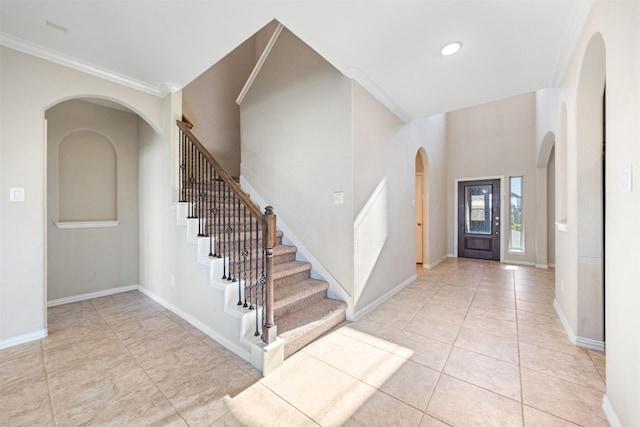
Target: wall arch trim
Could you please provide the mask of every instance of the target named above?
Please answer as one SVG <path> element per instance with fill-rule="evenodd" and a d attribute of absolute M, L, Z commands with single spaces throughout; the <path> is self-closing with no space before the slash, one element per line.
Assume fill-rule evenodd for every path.
<path fill-rule="evenodd" d="M 551 152 L 554 146 L 556 139 L 555 135 L 552 131 L 548 131 L 543 138 L 538 154 L 537 161 L 537 168 L 546 168 L 548 164 L 550 157 Z"/>
<path fill-rule="evenodd" d="M 78 94 L 76 95 L 72 95 L 61 98 L 44 107 L 44 112 L 64 102 L 72 100 L 79 100 L 91 102 L 92 99 L 106 101 L 124 107 L 132 113 L 137 115 L 145 121 L 158 135 L 164 135 L 163 127 L 158 123 L 157 123 L 147 114 L 141 109 L 130 103 L 118 98 L 96 94 Z"/>

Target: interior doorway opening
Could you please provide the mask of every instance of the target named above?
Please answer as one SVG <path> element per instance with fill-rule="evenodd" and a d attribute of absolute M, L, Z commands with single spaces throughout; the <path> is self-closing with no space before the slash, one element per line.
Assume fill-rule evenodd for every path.
<path fill-rule="evenodd" d="M 415 215 L 416 265 L 421 266 L 428 266 L 430 262 L 429 227 L 428 228 L 429 220 L 428 181 L 429 167 L 428 159 L 424 150 L 422 148 L 417 151 L 415 158 L 415 178 L 414 199 Z"/>
<path fill-rule="evenodd" d="M 138 113 L 119 103 L 101 98 L 74 98 L 60 101 L 45 111 L 47 167 L 46 188 L 46 282 L 47 306 L 54 306 L 104 295 L 136 289 L 139 276 L 139 246 L 138 242 L 139 220 L 138 202 L 139 198 L 139 181 L 138 174 L 140 134 L 144 129 L 156 135 L 156 129 Z"/>

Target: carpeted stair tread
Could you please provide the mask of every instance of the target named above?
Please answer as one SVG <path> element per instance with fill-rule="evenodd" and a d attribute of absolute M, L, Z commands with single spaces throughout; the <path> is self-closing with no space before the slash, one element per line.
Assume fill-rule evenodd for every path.
<path fill-rule="evenodd" d="M 291 261 L 283 263 L 273 265 L 273 276 L 274 280 L 294 274 L 311 270 L 311 264 L 307 262 L 303 261 Z"/>
<path fill-rule="evenodd" d="M 274 257 L 287 254 L 296 253 L 297 251 L 297 247 L 293 245 L 278 245 L 273 249 L 273 253 Z"/>
<path fill-rule="evenodd" d="M 329 286 L 326 281 L 310 278 L 308 279 L 299 281 L 288 285 L 280 286 L 274 290 L 274 309 L 276 317 L 284 316 L 293 312 L 307 307 L 308 305 L 326 298 L 326 293 Z"/>
<path fill-rule="evenodd" d="M 346 303 L 342 301 L 326 298 L 305 308 L 276 319 L 278 334 L 285 342 L 285 359 L 323 334 L 345 320 Z"/>

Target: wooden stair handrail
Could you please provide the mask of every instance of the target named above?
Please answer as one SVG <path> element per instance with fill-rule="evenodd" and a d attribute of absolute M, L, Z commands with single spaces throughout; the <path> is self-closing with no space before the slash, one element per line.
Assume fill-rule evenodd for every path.
<path fill-rule="evenodd" d="M 220 177 L 233 191 L 238 197 L 247 207 L 255 218 L 263 222 L 265 221 L 264 216 L 259 207 L 251 200 L 249 196 L 215 159 L 210 153 L 191 131 L 189 128 L 188 124 L 180 120 L 177 120 L 177 125 L 186 136 L 190 139 L 193 144 L 202 154 L 205 158 L 214 168 Z"/>

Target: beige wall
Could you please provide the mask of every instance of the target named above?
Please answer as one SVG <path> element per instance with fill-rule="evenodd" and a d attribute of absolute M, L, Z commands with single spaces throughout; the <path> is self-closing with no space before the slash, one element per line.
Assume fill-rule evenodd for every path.
<path fill-rule="evenodd" d="M 581 325 L 579 320 L 580 314 L 589 311 L 582 294 L 588 291 L 578 279 L 579 266 L 578 227 L 580 211 L 578 202 L 579 180 L 578 154 L 582 148 L 579 136 L 589 124 L 585 122 L 588 118 L 580 115 L 578 88 L 581 80 L 585 54 L 594 35 L 601 34 L 606 52 L 607 123 L 606 230 L 605 244 L 606 248 L 606 329 L 607 379 L 606 400 L 623 426 L 640 424 L 640 387 L 640 338 L 636 325 L 640 324 L 640 312 L 637 307 L 640 297 L 638 282 L 640 275 L 640 249 L 635 238 L 630 238 L 630 224 L 634 224 L 640 216 L 640 145 L 640 46 L 640 3 L 628 1 L 603 2 L 595 1 L 563 81 L 557 105 L 550 113 L 562 117 L 563 104 L 567 110 L 567 232 L 557 232 L 556 275 L 556 298 L 574 333 L 580 337 Z M 620 188 L 622 169 L 629 166 L 633 168 L 633 191 L 623 193 Z M 597 68 L 586 67 L 591 75 L 597 73 Z"/>
<path fill-rule="evenodd" d="M 48 300 L 52 300 L 124 286 L 138 284 L 138 173 L 137 162 L 138 152 L 138 115 L 78 100 L 70 100 L 50 108 L 46 113 L 48 134 L 47 197 L 47 264 Z M 54 223 L 58 221 L 90 221 L 95 220 L 118 220 L 119 226 L 112 228 L 72 229 L 59 229 Z M 74 176 L 67 176 L 67 171 L 73 164 L 86 166 L 85 170 L 76 170 Z M 69 204 L 79 197 L 84 203 Z M 95 180 L 95 186 L 86 187 Z M 106 166 L 110 170 L 100 171 Z M 102 200 L 112 196 L 113 200 Z M 61 181 L 66 176 L 69 181 Z"/>
<path fill-rule="evenodd" d="M 353 293 L 353 153 L 351 115 L 351 82 L 288 30 L 283 30 L 278 40 L 241 105 L 242 159 L 242 175 L 267 202 L 272 205 L 279 216 L 349 294 Z M 333 204 L 333 192 L 344 192 L 344 204 Z"/>
<path fill-rule="evenodd" d="M 164 125 L 161 107 L 161 99 L 28 55 L 1 46 L 0 51 L 0 195 L 0 267 L 0 346 L 6 346 L 40 337 L 46 332 L 46 225 L 45 208 L 46 186 L 45 111 L 57 103 L 72 98 L 92 96 L 115 100 L 123 103 L 149 121 L 155 130 L 162 130 Z M 25 188 L 25 202 L 9 202 L 7 195 L 11 187 Z"/>
<path fill-rule="evenodd" d="M 411 202 L 415 197 L 415 154 L 413 158 L 404 150 L 397 147 L 402 143 L 398 135 L 404 123 L 354 81 L 352 85 L 353 148 L 353 169 L 354 195 L 353 206 L 354 272 L 354 304 L 356 312 L 368 306 L 400 283 L 415 274 L 415 249 L 409 242 L 415 241 L 415 211 Z"/>
<path fill-rule="evenodd" d="M 447 224 L 447 164 L 446 160 L 447 142 L 447 114 L 441 114 L 421 119 L 415 120 L 403 127 L 399 143 L 394 146 L 394 150 L 403 152 L 403 156 L 415 158 L 417 152 L 422 149 L 426 156 L 424 180 L 423 186 L 425 198 L 423 209 L 424 216 L 427 226 L 423 228 L 424 236 L 423 240 L 426 247 L 424 253 L 425 258 L 423 262 L 424 267 L 434 266 L 447 256 L 447 237 L 448 233 Z M 410 224 L 411 230 L 415 227 L 413 219 Z"/>
<path fill-rule="evenodd" d="M 455 220 L 457 216 L 457 201 L 454 197 L 454 180 L 460 179 L 504 176 L 502 192 L 502 218 L 505 232 L 501 242 L 505 262 L 536 263 L 535 241 L 536 231 L 536 218 L 535 123 L 535 95 L 531 93 L 453 112 L 447 114 L 447 131 L 448 219 L 449 234 L 448 253 L 456 256 L 454 236 Z M 523 176 L 523 220 L 525 244 L 525 253 L 509 252 L 507 236 L 508 216 L 508 180 L 509 176 Z"/>
<path fill-rule="evenodd" d="M 194 125 L 192 131 L 199 140 L 214 156 L 219 163 L 233 176 L 240 176 L 240 113 L 236 100 L 255 64 L 255 55 L 256 45 L 254 38 L 250 38 L 186 86 L 183 90 L 183 113 Z"/>

